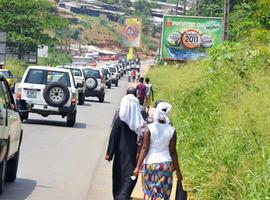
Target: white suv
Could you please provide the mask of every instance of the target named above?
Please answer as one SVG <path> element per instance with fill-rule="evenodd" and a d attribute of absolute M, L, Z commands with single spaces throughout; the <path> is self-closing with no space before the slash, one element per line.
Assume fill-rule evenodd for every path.
<path fill-rule="evenodd" d="M 50 115 L 60 115 L 63 117 L 67 117 L 67 127 L 73 127 L 76 121 L 77 107 L 78 92 L 75 83 L 73 75 L 71 71 L 66 69 L 49 67 L 39 66 L 31 66 L 27 68 L 27 69 L 18 87 L 16 95 L 16 100 L 19 111 L 22 121 L 28 119 L 29 113 L 36 113 L 46 117 Z"/>
<path fill-rule="evenodd" d="M 16 109 L 13 97 L 10 89 L 7 82 L 1 74 L 0 77 L 0 193 L 3 193 L 4 181 L 10 182 L 14 182 L 16 178 L 18 166 L 20 145 L 22 138 L 22 129 L 20 117 Z"/>
<path fill-rule="evenodd" d="M 83 105 L 85 101 L 85 93 L 86 87 L 85 82 L 85 78 L 84 76 L 82 67 L 74 65 L 63 65 L 65 66 L 60 66 L 60 68 L 70 69 L 73 74 L 75 81 L 76 86 L 77 84 L 78 94 L 78 103 L 79 105 Z"/>
<path fill-rule="evenodd" d="M 85 67 L 83 70 L 86 81 L 86 89 L 85 96 L 88 97 L 97 97 L 99 100 L 99 102 L 104 102 L 105 94 L 105 81 L 103 76 L 102 69 L 98 68 Z"/>

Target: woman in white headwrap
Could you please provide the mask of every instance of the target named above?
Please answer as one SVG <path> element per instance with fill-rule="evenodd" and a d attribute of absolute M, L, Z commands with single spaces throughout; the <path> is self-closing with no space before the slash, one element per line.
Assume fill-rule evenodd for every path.
<path fill-rule="evenodd" d="M 136 166 L 137 144 L 137 136 L 140 132 L 145 123 L 142 116 L 138 99 L 132 94 L 129 94 L 122 98 L 120 106 L 119 114 L 114 121 L 112 130 L 110 136 L 107 152 L 105 159 L 109 161 L 114 160 L 113 165 L 113 192 L 114 200 L 129 200 L 133 190 L 136 184 L 136 180 L 132 180 L 130 177 L 133 175 L 133 171 Z"/>
<path fill-rule="evenodd" d="M 175 128 L 167 123 L 167 115 L 172 107 L 169 103 L 162 102 L 158 104 L 154 114 L 154 122 L 148 125 L 144 132 L 143 137 L 143 145 L 140 154 L 138 162 L 134 171 L 134 175 L 138 176 L 140 168 L 142 167 L 144 199 L 158 199 L 169 200 L 171 192 L 172 186 L 173 171 L 176 170 L 178 181 L 182 181 L 182 176 L 180 168 L 178 161 L 178 157 L 176 149 L 176 135 Z"/>

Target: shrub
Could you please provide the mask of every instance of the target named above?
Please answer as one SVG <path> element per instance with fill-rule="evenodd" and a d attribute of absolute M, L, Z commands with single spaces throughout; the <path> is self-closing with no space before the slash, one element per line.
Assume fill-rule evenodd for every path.
<path fill-rule="evenodd" d="M 270 50 L 263 42 L 246 40 L 239 43 L 226 43 L 209 51 L 209 58 L 203 61 L 184 64 L 179 66 L 159 67 L 150 70 L 149 75 L 156 92 L 156 96 L 173 104 L 173 110 L 170 116 L 178 132 L 178 148 L 181 165 L 184 175 L 184 180 L 191 194 L 191 199 L 244 199 L 256 200 L 270 198 L 270 192 L 269 188 L 270 182 L 270 117 L 270 75 Z"/>

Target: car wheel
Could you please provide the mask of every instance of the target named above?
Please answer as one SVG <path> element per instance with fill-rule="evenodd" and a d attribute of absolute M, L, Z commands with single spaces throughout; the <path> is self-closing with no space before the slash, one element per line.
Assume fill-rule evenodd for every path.
<path fill-rule="evenodd" d="M 19 113 L 21 121 L 23 122 L 23 121 L 28 119 L 29 117 L 29 113 L 27 112 L 22 112 L 20 113 Z"/>
<path fill-rule="evenodd" d="M 85 94 L 83 93 L 79 93 L 79 98 L 78 103 L 79 105 L 83 105 L 85 101 Z"/>
<path fill-rule="evenodd" d="M 65 105 L 68 101 L 70 97 L 69 89 L 63 83 L 59 82 L 51 82 L 53 83 L 49 83 L 45 88 L 43 94 L 43 96 L 47 104 L 54 107 L 61 107 Z"/>
<path fill-rule="evenodd" d="M 103 103 L 105 98 L 105 94 L 103 94 L 103 95 L 99 97 L 99 102 L 102 103 Z"/>
<path fill-rule="evenodd" d="M 73 112 L 67 115 L 67 126 L 70 127 L 74 127 L 76 120 L 76 111 Z"/>
<path fill-rule="evenodd" d="M 118 80 L 115 84 L 116 87 L 118 87 Z"/>
<path fill-rule="evenodd" d="M 5 157 L 1 163 L 0 164 L 0 194 L 3 192 L 4 188 L 5 181 L 6 169 L 7 160 L 6 162 L 6 155 Z"/>
<path fill-rule="evenodd" d="M 111 83 L 108 83 L 108 87 L 107 85 L 108 89 L 111 89 Z"/>
<path fill-rule="evenodd" d="M 88 77 L 86 80 L 86 83 L 85 81 L 87 89 L 92 90 L 96 88 L 98 86 L 98 82 L 96 78 L 92 77 Z"/>
<path fill-rule="evenodd" d="M 5 180 L 8 182 L 14 182 L 16 180 L 18 165 L 19 161 L 20 147 L 16 153 L 13 158 L 12 158 L 7 162 L 6 175 Z"/>

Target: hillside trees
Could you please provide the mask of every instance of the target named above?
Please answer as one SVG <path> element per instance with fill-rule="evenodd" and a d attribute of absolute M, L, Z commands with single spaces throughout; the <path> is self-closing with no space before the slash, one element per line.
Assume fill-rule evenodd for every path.
<path fill-rule="evenodd" d="M 67 26 L 67 23 L 63 23 L 63 20 L 56 16 L 52 13 L 53 9 L 53 5 L 46 0 L 38 0 L 40 1 L 32 0 L 23 1 L 19 0 L 0 0 L 0 24 L 1 30 L 8 32 L 8 42 L 14 46 L 14 50 L 18 53 L 20 59 L 22 59 L 23 55 L 36 50 L 38 46 L 45 45 L 53 45 L 57 40 L 54 30 L 63 28 L 63 27 Z"/>

